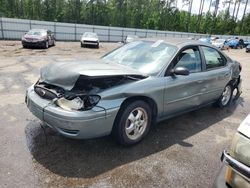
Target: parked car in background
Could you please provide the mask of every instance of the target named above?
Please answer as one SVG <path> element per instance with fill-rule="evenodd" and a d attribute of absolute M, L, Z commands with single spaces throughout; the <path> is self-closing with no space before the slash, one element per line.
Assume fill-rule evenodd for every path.
<path fill-rule="evenodd" d="M 89 46 L 93 46 L 97 48 L 99 48 L 99 39 L 97 34 L 92 32 L 85 32 L 82 36 L 80 41 L 81 43 L 81 47 Z"/>
<path fill-rule="evenodd" d="M 247 53 L 250 52 L 250 46 L 249 44 L 246 48 L 246 51 Z"/>
<path fill-rule="evenodd" d="M 26 103 L 31 112 L 47 125 L 53 128 L 62 135 L 72 138 L 84 139 L 97 137 L 112 134 L 119 143 L 125 145 L 131 145 L 139 142 L 145 137 L 153 123 L 196 109 L 215 102 L 219 107 L 225 107 L 229 105 L 234 91 L 241 93 L 241 80 L 240 76 L 241 66 L 238 62 L 231 59 L 217 48 L 202 42 L 175 38 L 162 40 L 156 39 L 145 39 L 129 43 L 109 53 L 98 60 L 91 60 L 53 63 L 41 68 L 39 80 L 26 91 Z"/>
<path fill-rule="evenodd" d="M 199 41 L 204 42 L 210 44 L 211 44 L 211 38 L 209 37 L 205 37 L 207 38 L 200 38 Z"/>
<path fill-rule="evenodd" d="M 244 40 L 242 39 L 229 39 L 228 41 L 227 39 L 226 45 L 227 45 L 231 48 L 236 49 L 240 48 L 240 49 L 244 48 Z"/>
<path fill-rule="evenodd" d="M 216 36 L 212 36 L 210 37 L 211 41 L 214 41 L 220 38 Z"/>
<path fill-rule="evenodd" d="M 124 43 L 126 44 L 134 41 L 138 39 L 139 39 L 139 37 L 135 35 L 129 35 L 127 36 L 126 37 Z"/>
<path fill-rule="evenodd" d="M 246 40 L 244 40 L 244 47 L 248 46 L 249 44 L 250 46 L 250 41 Z"/>
<path fill-rule="evenodd" d="M 231 147 L 229 152 L 225 151 L 223 153 L 221 159 L 224 163 L 214 183 L 214 188 L 249 188 L 250 186 L 250 114 L 249 114 L 239 127 L 238 130 L 233 139 Z"/>
<path fill-rule="evenodd" d="M 49 30 L 45 29 L 33 29 L 29 31 L 22 37 L 22 44 L 24 48 L 31 47 L 41 47 L 46 49 L 50 47 L 51 46 L 55 46 L 55 42 L 56 43 L 54 34 Z"/>
<path fill-rule="evenodd" d="M 229 49 L 229 47 L 226 43 L 226 40 L 224 39 L 216 39 L 212 41 L 212 45 L 213 45 L 222 50 Z"/>

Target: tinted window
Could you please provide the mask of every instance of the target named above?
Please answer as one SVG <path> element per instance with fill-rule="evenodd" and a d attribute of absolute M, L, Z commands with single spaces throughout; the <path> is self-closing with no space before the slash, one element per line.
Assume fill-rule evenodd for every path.
<path fill-rule="evenodd" d="M 225 65 L 226 63 L 226 58 L 219 53 L 218 51 L 212 48 L 208 47 L 202 47 L 204 54 L 206 62 L 206 69 L 210 69 L 220 67 Z"/>
<path fill-rule="evenodd" d="M 200 54 L 198 48 L 191 48 L 183 51 L 181 53 L 178 57 L 177 60 L 178 61 L 176 67 L 183 67 L 187 68 L 190 72 L 190 73 L 199 72 L 201 71 L 201 61 Z"/>

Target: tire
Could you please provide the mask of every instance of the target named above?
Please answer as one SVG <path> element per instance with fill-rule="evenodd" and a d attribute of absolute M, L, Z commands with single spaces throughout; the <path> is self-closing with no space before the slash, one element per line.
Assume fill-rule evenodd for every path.
<path fill-rule="evenodd" d="M 27 46 L 23 45 L 23 48 L 27 48 Z"/>
<path fill-rule="evenodd" d="M 127 106 L 123 105 L 118 113 L 113 127 L 112 134 L 118 143 L 126 146 L 133 145 L 141 141 L 147 134 L 150 128 L 150 127 L 152 120 L 152 112 L 149 105 L 145 102 L 140 100 L 137 101 L 134 101 L 126 105 Z M 144 119 L 144 124 L 143 122 Z"/>
<path fill-rule="evenodd" d="M 44 46 L 45 49 L 48 49 L 49 47 L 49 42 L 47 41 L 45 41 Z"/>
<path fill-rule="evenodd" d="M 98 42 L 97 47 L 98 50 L 100 46 Z"/>
<path fill-rule="evenodd" d="M 53 45 L 51 46 L 56 46 L 56 42 L 57 41 L 53 40 Z"/>
<path fill-rule="evenodd" d="M 232 98 L 233 90 L 232 86 L 228 84 L 224 89 L 222 94 L 219 99 L 218 98 L 217 105 L 221 108 L 223 108 L 227 106 L 231 103 Z"/>
<path fill-rule="evenodd" d="M 84 47 L 84 45 L 81 41 L 81 47 Z"/>

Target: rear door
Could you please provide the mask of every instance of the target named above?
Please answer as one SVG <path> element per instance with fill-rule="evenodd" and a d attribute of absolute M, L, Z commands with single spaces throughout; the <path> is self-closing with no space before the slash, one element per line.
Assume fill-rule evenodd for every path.
<path fill-rule="evenodd" d="M 203 46 L 200 47 L 204 60 L 204 64 L 205 68 L 204 75 L 204 91 L 202 97 L 201 95 L 201 100 L 205 102 L 211 102 L 212 100 L 216 100 L 219 98 L 228 82 L 230 81 L 231 75 L 231 71 L 229 66 L 227 66 L 227 60 L 218 50 L 211 47 Z"/>
<path fill-rule="evenodd" d="M 190 72 L 190 74 L 186 76 L 181 75 L 177 75 L 171 74 L 173 75 L 166 76 L 166 86 L 164 94 L 164 114 L 167 116 L 199 106 L 202 102 L 199 95 L 202 95 L 203 89 L 203 78 L 204 80 L 203 73 L 204 75 L 202 64 L 203 66 L 201 55 L 198 46 L 191 46 L 181 50 L 181 51 L 171 65 L 171 69 L 178 67 L 183 67 L 187 68 Z"/>

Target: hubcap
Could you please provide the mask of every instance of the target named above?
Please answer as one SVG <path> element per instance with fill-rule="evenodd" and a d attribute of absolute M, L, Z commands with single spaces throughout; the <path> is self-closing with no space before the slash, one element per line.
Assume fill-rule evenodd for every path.
<path fill-rule="evenodd" d="M 227 105 L 227 104 L 229 101 L 231 97 L 231 94 L 232 90 L 230 86 L 226 86 L 222 94 L 222 97 L 221 102 L 223 106 Z"/>
<path fill-rule="evenodd" d="M 129 139 L 134 140 L 138 139 L 141 135 L 142 136 L 146 129 L 148 122 L 148 117 L 147 113 L 143 108 L 139 107 L 135 109 L 129 114 L 129 115 L 126 121 L 125 129 L 126 135 L 127 135 Z"/>

